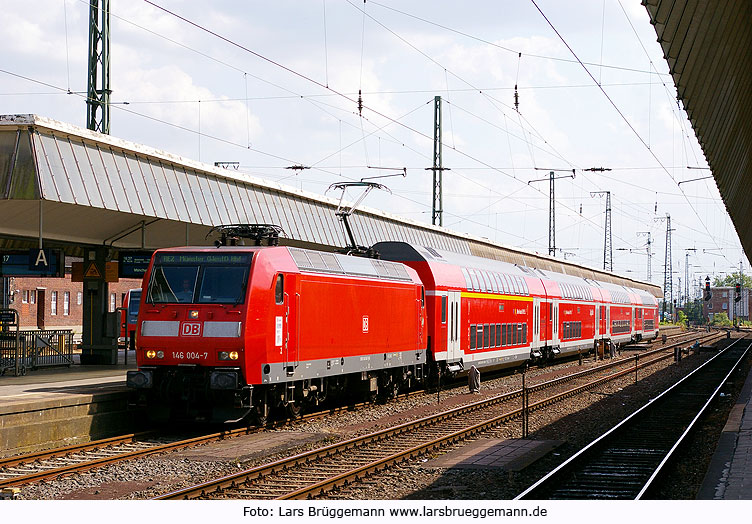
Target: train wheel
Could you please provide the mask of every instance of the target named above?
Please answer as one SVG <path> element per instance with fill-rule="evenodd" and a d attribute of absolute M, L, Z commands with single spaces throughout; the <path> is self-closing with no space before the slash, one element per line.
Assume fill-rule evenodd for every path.
<path fill-rule="evenodd" d="M 302 408 L 300 404 L 293 402 L 289 402 L 285 407 L 288 415 L 290 418 L 295 419 L 300 417 L 302 413 Z"/>
<path fill-rule="evenodd" d="M 269 417 L 269 408 L 268 403 L 265 402 L 261 404 L 256 406 L 254 410 L 254 415 L 255 423 L 259 426 L 264 426 L 268 423 Z"/>

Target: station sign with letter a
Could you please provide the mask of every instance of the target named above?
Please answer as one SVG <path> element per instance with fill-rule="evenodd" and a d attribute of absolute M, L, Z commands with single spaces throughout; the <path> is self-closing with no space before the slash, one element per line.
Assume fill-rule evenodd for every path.
<path fill-rule="evenodd" d="M 16 276 L 64 277 L 64 255 L 61 250 L 53 249 L 31 249 L 27 251 L 9 251 L 0 253 L 0 275 L 5 277 Z"/>

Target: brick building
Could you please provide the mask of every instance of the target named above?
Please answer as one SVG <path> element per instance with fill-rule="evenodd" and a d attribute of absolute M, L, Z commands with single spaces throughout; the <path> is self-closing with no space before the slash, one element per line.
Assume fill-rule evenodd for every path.
<path fill-rule="evenodd" d="M 751 295 L 749 289 L 742 288 L 741 293 L 741 300 L 736 303 L 734 299 L 735 291 L 734 287 L 715 287 L 711 289 L 712 298 L 707 301 L 703 301 L 703 316 L 712 321 L 714 315 L 718 313 L 725 313 L 733 323 L 734 318 L 739 318 L 742 320 L 749 320 L 750 302 Z"/>
<path fill-rule="evenodd" d="M 66 268 L 65 278 L 21 277 L 11 277 L 9 288 L 10 299 L 9 307 L 17 310 L 20 317 L 21 329 L 37 329 L 39 306 L 43 303 L 42 317 L 45 329 L 70 329 L 74 331 L 74 338 L 79 339 L 82 331 L 83 291 L 83 283 L 71 281 L 70 268 Z M 123 299 L 127 290 L 141 287 L 141 279 L 120 279 L 117 283 L 109 283 L 109 306 L 108 311 L 112 312 L 118 307 L 122 307 Z"/>

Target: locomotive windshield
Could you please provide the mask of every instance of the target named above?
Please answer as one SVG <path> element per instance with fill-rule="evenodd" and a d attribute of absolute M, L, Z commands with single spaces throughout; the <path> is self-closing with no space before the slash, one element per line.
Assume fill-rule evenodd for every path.
<path fill-rule="evenodd" d="M 249 273 L 252 254 L 248 253 L 237 254 L 189 253 L 157 253 L 148 288 L 147 303 L 203 303 L 236 304 L 243 302 Z"/>

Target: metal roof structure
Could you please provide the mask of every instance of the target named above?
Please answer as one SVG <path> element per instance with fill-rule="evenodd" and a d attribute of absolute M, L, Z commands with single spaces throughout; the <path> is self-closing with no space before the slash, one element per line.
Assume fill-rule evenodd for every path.
<path fill-rule="evenodd" d="M 287 234 L 279 240 L 283 244 L 331 251 L 345 246 L 347 242 L 343 228 L 335 214 L 339 201 L 229 170 L 183 158 L 152 148 L 34 115 L 0 115 L 0 248 L 33 247 L 40 236 L 47 247 L 63 246 L 68 254 L 80 254 L 83 247 L 106 245 L 118 250 L 211 244 L 206 237 L 212 227 L 224 224 L 261 223 L 280 225 Z M 643 289 L 658 297 L 663 296 L 660 287 L 544 256 L 498 245 L 487 240 L 406 219 L 374 209 L 358 208 L 349 220 L 357 241 L 366 247 L 387 239 L 488 258 Z"/>
<path fill-rule="evenodd" d="M 676 87 L 713 174 L 722 197 L 748 258 L 752 260 L 752 202 L 749 197 L 749 188 L 752 181 L 752 56 L 752 2 L 745 0 L 643 0 L 655 29 Z"/>

